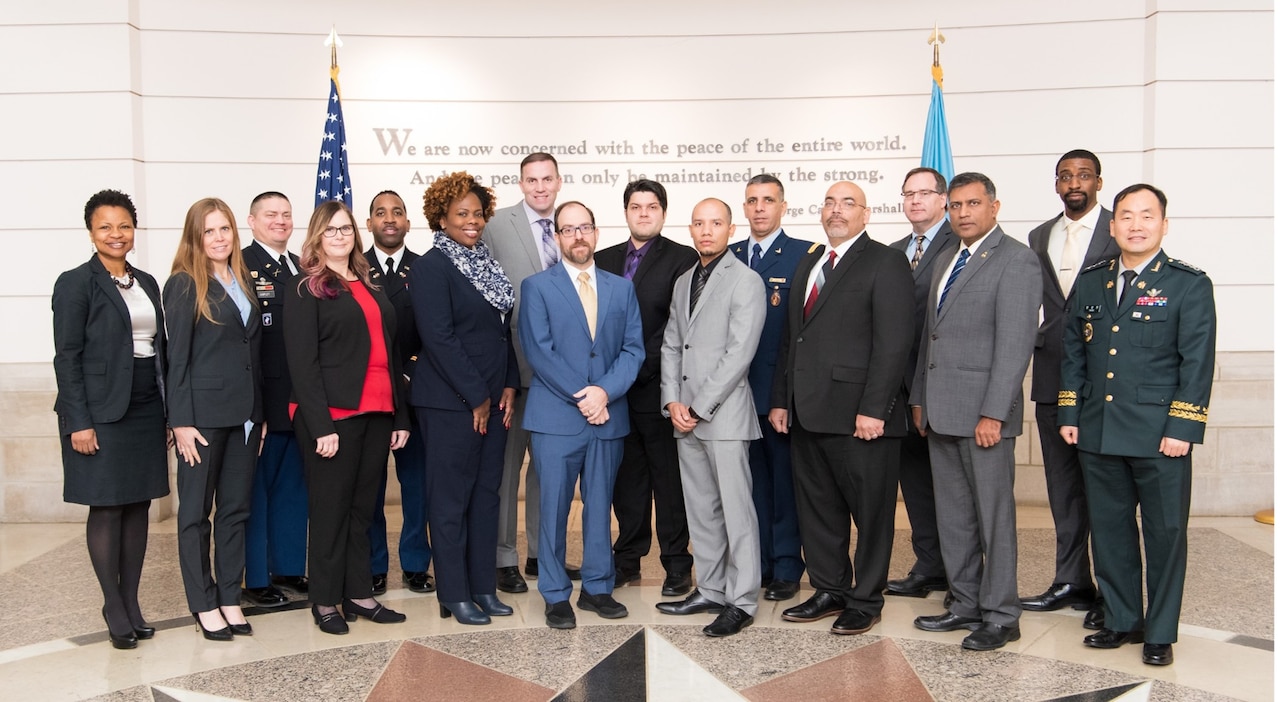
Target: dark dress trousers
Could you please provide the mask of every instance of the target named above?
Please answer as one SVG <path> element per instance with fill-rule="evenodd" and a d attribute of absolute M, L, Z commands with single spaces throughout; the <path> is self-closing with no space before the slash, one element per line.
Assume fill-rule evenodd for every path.
<path fill-rule="evenodd" d="M 631 279 L 640 308 L 646 355 L 635 382 L 628 393 L 631 430 L 623 442 L 623 455 L 614 488 L 613 507 L 619 526 L 619 535 L 614 544 L 615 569 L 625 574 L 639 574 L 641 559 L 649 553 L 652 537 L 650 526 L 652 522 L 658 537 L 661 563 L 668 574 L 683 575 L 692 572 L 693 560 L 689 552 L 689 535 L 675 439 L 670 419 L 662 415 L 660 404 L 661 376 L 660 369 L 662 337 L 667 322 L 674 281 L 698 261 L 697 253 L 690 247 L 676 243 L 659 234 L 653 239 Z M 624 243 L 596 252 L 595 263 L 602 270 L 623 277 L 629 243 Z"/>
<path fill-rule="evenodd" d="M 396 475 L 400 485 L 402 524 L 398 552 L 401 569 L 406 572 L 426 572 L 431 560 L 431 551 L 428 540 L 425 483 L 426 449 L 423 434 L 418 428 L 410 406 L 410 436 L 404 447 L 394 451 Z M 412 378 L 421 345 L 414 317 L 408 279 L 412 266 L 419 256 L 405 248 L 399 264 L 392 275 L 385 275 L 387 256 L 372 246 L 365 254 L 371 266 L 371 281 L 382 289 L 397 314 L 396 336 L 400 351 L 400 360 L 404 375 L 392 380 L 406 386 L 406 397 L 411 395 L 407 378 Z M 371 572 L 385 575 L 389 565 L 386 528 L 385 499 L 387 479 L 385 475 L 381 481 L 370 531 Z"/>
<path fill-rule="evenodd" d="M 763 250 L 755 271 L 765 284 L 766 316 L 759 343 L 748 371 L 748 379 L 752 392 L 762 436 L 750 444 L 749 455 L 752 477 L 752 495 L 759 523 L 762 580 L 798 582 L 804 571 L 792 468 L 790 435 L 776 432 L 767 419 L 779 347 L 782 342 L 792 286 L 803 288 L 805 281 L 795 282 L 794 274 L 804 256 L 820 248 L 821 244 L 793 239 L 781 231 L 768 250 Z M 754 240 L 748 239 L 730 245 L 730 249 L 741 262 L 750 264 Z"/>
<path fill-rule="evenodd" d="M 499 404 L 504 388 L 519 388 L 520 377 L 511 334 L 511 314 L 505 316 L 489 303 L 443 252 L 434 248 L 417 259 L 408 282 L 422 347 L 411 386 L 411 402 L 433 456 L 426 469 L 428 511 L 430 515 L 438 594 L 440 602 L 465 602 L 476 594 L 495 594 L 499 496 L 507 434 Z M 472 410 L 487 400 L 491 403 L 486 435 L 474 431 Z"/>
<path fill-rule="evenodd" d="M 1042 299 L 1043 320 L 1039 329 L 1033 354 L 1031 399 L 1034 403 L 1045 473 L 1047 493 L 1056 532 L 1055 583 L 1066 583 L 1086 587 L 1093 585 L 1088 548 L 1090 529 L 1083 476 L 1076 448 L 1065 443 L 1058 432 L 1057 400 L 1063 351 L 1063 322 L 1068 294 L 1060 288 L 1057 271 L 1048 252 L 1049 237 L 1053 226 L 1065 216 L 1060 214 L 1031 230 L 1028 239 L 1030 247 L 1037 255 L 1042 265 L 1043 288 Z M 1080 270 L 1084 270 L 1101 261 L 1116 257 L 1120 253 L 1109 231 L 1112 213 L 1099 205 L 1100 212 Z"/>
<path fill-rule="evenodd" d="M 816 591 L 831 593 L 848 607 L 877 617 L 882 609 L 894 534 L 899 444 L 907 429 L 907 413 L 901 384 L 912 339 L 912 282 L 908 263 L 901 253 L 875 241 L 864 231 L 851 243 L 830 274 L 807 319 L 804 312 L 806 294 L 792 295 L 772 390 L 771 407 L 789 409 L 800 530 L 811 583 Z M 884 420 L 884 436 L 867 442 L 854 436 L 857 414 Z M 802 261 L 794 276 L 805 287 L 811 271 L 829 258 L 822 246 Z M 852 569 L 849 557 L 851 515 L 858 534 Z"/>
<path fill-rule="evenodd" d="M 117 506 L 146 501 L 169 494 L 163 394 L 165 338 L 159 288 L 153 276 L 134 268 L 135 282 L 154 305 L 157 329 L 154 358 L 134 359 L 132 320 L 122 295 L 96 254 L 89 261 L 59 276 L 52 294 L 55 355 L 53 363 L 59 392 L 54 407 L 58 417 L 64 472 L 64 501 L 93 506 Z M 71 448 L 70 435 L 76 431 L 94 428 L 100 449 L 93 455 L 80 454 Z"/>
<path fill-rule="evenodd" d="M 213 321 L 197 314 L 194 282 L 188 274 L 176 273 L 165 282 L 163 298 L 166 317 L 168 366 L 166 387 L 170 427 L 195 427 L 208 442 L 208 446 L 196 445 L 200 462 L 192 466 L 179 458 L 177 469 L 179 501 L 177 520 L 179 557 L 188 604 L 192 612 L 205 612 L 221 606 L 239 605 L 245 559 L 245 524 L 249 515 L 253 474 L 263 413 L 260 389 L 259 347 L 262 321 L 251 312 L 245 324 L 235 303 L 217 279 L 211 276 L 206 296 Z M 214 538 L 215 569 L 210 574 L 210 535 Z M 246 437 L 245 422 L 255 423 Z M 215 509 L 212 531 L 208 515 Z"/>

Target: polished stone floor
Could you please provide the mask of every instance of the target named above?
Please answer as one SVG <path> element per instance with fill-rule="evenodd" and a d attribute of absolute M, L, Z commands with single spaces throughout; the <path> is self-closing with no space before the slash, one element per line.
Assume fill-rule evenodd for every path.
<path fill-rule="evenodd" d="M 68 524 L 0 524 L 0 591 L 6 594 L 0 613 L 0 698 L 19 700 L 445 700 L 467 702 L 678 700 L 826 701 L 1002 700 L 1274 700 L 1274 553 L 1272 528 L 1243 518 L 1205 518 L 1192 521 L 1188 580 L 1175 664 L 1163 669 L 1141 664 L 1139 645 L 1106 652 L 1082 647 L 1082 612 L 1024 613 L 1021 640 L 998 652 L 974 653 L 959 648 L 964 632 L 932 634 L 913 629 L 914 616 L 942 612 L 940 592 L 926 599 L 888 597 L 882 621 L 864 636 L 829 635 L 830 620 L 805 625 L 781 622 L 780 611 L 797 602 L 762 602 L 754 626 L 729 639 L 708 639 L 699 631 L 713 616 L 669 617 L 655 612 L 663 573 L 655 555 L 645 561 L 642 581 L 614 593 L 631 610 L 628 618 L 609 621 L 579 610 L 577 630 L 546 629 L 538 594 L 501 595 L 517 612 L 486 627 L 467 627 L 439 617 L 434 594 L 415 594 L 400 586 L 394 565 L 388 594 L 380 599 L 410 617 L 401 625 L 355 622 L 348 636 L 328 636 L 317 631 L 303 603 L 281 610 L 250 613 L 256 635 L 221 644 L 201 639 L 185 610 L 172 520 L 153 524 L 141 599 L 145 614 L 161 631 L 129 652 L 110 648 L 99 611 L 101 603 L 84 548 L 83 526 Z M 1024 595 L 1044 590 L 1052 574 L 1053 531 L 1047 509 L 1019 509 L 1019 579 Z M 907 531 L 898 531 L 892 577 L 902 576 L 910 563 Z M 570 561 L 580 555 L 579 535 L 570 533 Z"/>

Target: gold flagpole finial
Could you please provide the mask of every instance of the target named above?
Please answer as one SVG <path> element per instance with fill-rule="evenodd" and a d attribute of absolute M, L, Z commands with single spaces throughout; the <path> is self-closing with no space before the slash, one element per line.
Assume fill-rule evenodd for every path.
<path fill-rule="evenodd" d="M 940 62 L 940 47 L 946 40 L 944 35 L 940 31 L 935 21 L 935 26 L 927 42 L 933 47 L 933 58 L 932 71 L 934 79 L 940 87 L 942 84 L 942 70 Z"/>
<path fill-rule="evenodd" d="M 336 83 L 339 71 L 337 55 L 337 49 L 344 44 L 336 31 L 336 27 L 331 26 L 331 30 L 323 44 L 331 49 L 331 76 Z"/>

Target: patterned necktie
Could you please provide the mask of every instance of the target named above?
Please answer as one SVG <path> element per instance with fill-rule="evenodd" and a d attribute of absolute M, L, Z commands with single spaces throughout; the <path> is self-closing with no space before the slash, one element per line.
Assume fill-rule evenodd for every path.
<path fill-rule="evenodd" d="M 1080 234 L 1084 225 L 1078 221 L 1069 221 L 1066 225 L 1066 235 L 1058 270 L 1058 279 L 1062 292 L 1067 295 L 1073 285 L 1077 272 L 1077 267 L 1082 260 L 1079 252 Z"/>
<path fill-rule="evenodd" d="M 631 249 L 627 254 L 626 262 L 624 267 L 623 276 L 628 280 L 632 280 L 638 268 L 642 256 L 640 251 L 636 249 Z"/>
<path fill-rule="evenodd" d="M 1132 284 L 1137 275 L 1137 271 L 1131 270 L 1124 270 L 1121 275 L 1125 279 L 1122 288 L 1118 294 L 1117 310 L 1122 309 L 1126 306 L 1127 301 L 1133 288 Z"/>
<path fill-rule="evenodd" d="M 709 275 L 706 267 L 699 265 L 695 270 L 693 278 L 693 284 L 690 297 L 689 310 L 689 314 L 692 315 Z"/>
<path fill-rule="evenodd" d="M 749 265 L 752 270 L 756 270 L 762 257 L 762 246 L 757 242 L 753 247 L 753 251 L 750 260 Z"/>
<path fill-rule="evenodd" d="M 395 273 L 394 267 L 394 258 L 389 256 L 386 261 L 386 272 L 389 277 Z"/>
<path fill-rule="evenodd" d="M 559 262 L 559 250 L 556 244 L 552 228 L 552 220 L 543 218 L 536 221 L 542 228 L 542 246 L 541 254 L 543 261 L 544 270 L 554 265 Z"/>
<path fill-rule="evenodd" d="M 970 255 L 969 249 L 965 248 L 961 252 L 947 280 L 940 296 L 937 311 L 939 314 L 950 290 L 964 268 Z"/>
<path fill-rule="evenodd" d="M 910 262 L 910 266 L 913 271 L 917 268 L 924 252 L 924 245 L 925 235 L 921 234 L 916 236 L 916 244 L 914 254 Z"/>
<path fill-rule="evenodd" d="M 819 269 L 818 274 L 806 300 L 803 312 L 806 319 L 807 319 L 818 298 L 820 292 L 825 283 L 825 277 L 828 272 L 833 271 L 837 254 L 833 249 L 829 253 L 828 261 Z"/>
<path fill-rule="evenodd" d="M 583 308 L 591 338 L 595 340 L 597 315 L 597 298 L 595 292 L 590 284 L 590 276 L 588 272 L 582 271 L 577 275 L 578 285 L 578 292 Z"/>

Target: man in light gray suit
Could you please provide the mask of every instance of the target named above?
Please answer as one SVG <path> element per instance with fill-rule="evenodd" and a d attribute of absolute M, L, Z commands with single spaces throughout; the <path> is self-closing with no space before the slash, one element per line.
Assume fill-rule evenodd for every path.
<path fill-rule="evenodd" d="M 1014 493 L 1014 438 L 1021 433 L 1023 417 L 1022 386 L 1035 342 L 1041 293 L 1040 263 L 1028 247 L 1005 235 L 997 223 L 999 207 L 994 184 L 982 173 L 961 173 L 951 181 L 948 197 L 952 226 L 961 242 L 956 255 L 939 267 L 933 281 L 910 403 L 917 428 L 928 436 L 934 478 L 937 518 L 943 558 L 954 601 L 946 614 L 916 617 L 915 627 L 928 631 L 972 630 L 962 643 L 969 650 L 994 650 L 1020 638 L 1016 567 L 1017 551 Z"/>
<path fill-rule="evenodd" d="M 764 290 L 760 277 L 733 255 L 725 255 L 734 229 L 728 204 L 716 199 L 705 199 L 694 207 L 690 229 L 700 263 L 676 279 L 662 347 L 661 393 L 663 413 L 670 416 L 675 429 L 681 478 L 699 588 L 684 600 L 657 604 L 662 613 L 680 615 L 717 611 L 718 617 L 702 631 L 712 637 L 732 636 L 753 623 L 761 577 L 760 538 L 753 500 L 749 453 L 750 442 L 762 436 L 747 376 L 766 317 Z"/>
<path fill-rule="evenodd" d="M 520 165 L 520 187 L 524 197 L 520 203 L 497 210 L 485 227 L 483 239 L 517 291 L 512 326 L 522 387 L 517 397 L 507 441 L 502 482 L 499 491 L 500 498 L 497 561 L 499 590 L 515 593 L 525 592 L 529 589 L 518 568 L 517 521 L 520 475 L 529 445 L 529 432 L 523 428 L 523 417 L 532 371 L 523 354 L 518 332 L 521 284 L 524 279 L 557 264 L 561 257 L 553 229 L 555 202 L 562 183 L 555 157 L 538 151 L 525 157 Z M 534 462 L 530 459 L 525 485 L 526 502 L 525 523 L 528 539 L 525 572 L 533 578 L 539 573 L 537 568 L 540 490 Z M 569 565 L 566 569 L 571 579 L 580 579 L 580 570 Z"/>

